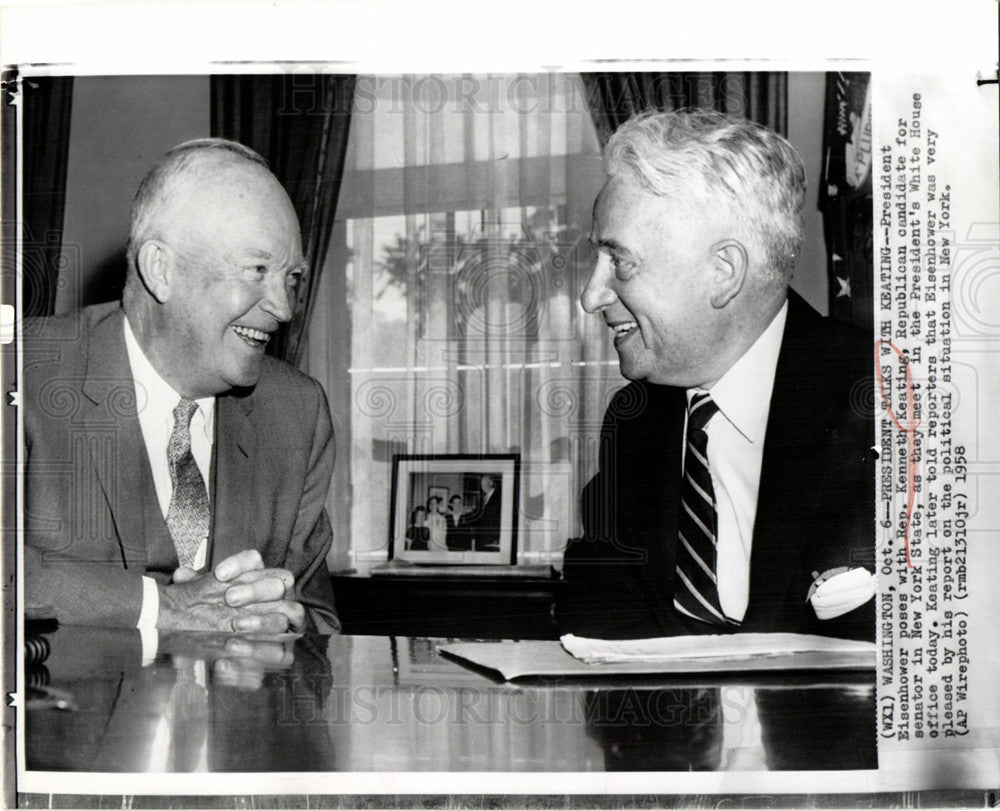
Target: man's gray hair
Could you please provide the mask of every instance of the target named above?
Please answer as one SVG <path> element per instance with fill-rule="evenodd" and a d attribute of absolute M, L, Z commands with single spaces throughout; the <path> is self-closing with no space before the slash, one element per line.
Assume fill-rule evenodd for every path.
<path fill-rule="evenodd" d="M 132 202 L 126 255 L 129 277 L 134 276 L 136 271 L 136 255 L 141 244 L 148 236 L 158 210 L 166 201 L 170 184 L 186 172 L 196 176 L 203 169 L 198 164 L 207 158 L 243 160 L 269 169 L 266 160 L 255 151 L 237 142 L 220 138 L 203 138 L 185 142 L 164 153 L 143 179 Z"/>
<path fill-rule="evenodd" d="M 803 241 L 802 215 L 805 197 L 805 171 L 798 153 L 783 137 L 751 121 L 711 111 L 646 112 L 627 121 L 611 136 L 604 150 L 605 167 L 610 176 L 629 171 L 650 193 L 683 203 L 693 196 L 710 210 L 721 203 L 728 209 L 734 220 L 763 253 L 763 282 L 786 284 L 790 281 Z"/>

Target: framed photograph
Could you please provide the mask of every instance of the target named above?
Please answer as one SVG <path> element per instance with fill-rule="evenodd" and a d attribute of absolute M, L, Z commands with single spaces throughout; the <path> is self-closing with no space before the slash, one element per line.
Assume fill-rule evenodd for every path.
<path fill-rule="evenodd" d="M 465 454 L 443 455 L 397 455 L 393 456 L 393 469 L 390 504 L 389 559 L 428 564 L 515 565 L 517 557 L 517 544 L 520 456 L 516 454 L 479 455 Z"/>
<path fill-rule="evenodd" d="M 442 486 L 430 485 L 427 492 L 428 501 L 433 498 L 437 498 L 447 506 L 450 491 L 449 487 Z"/>

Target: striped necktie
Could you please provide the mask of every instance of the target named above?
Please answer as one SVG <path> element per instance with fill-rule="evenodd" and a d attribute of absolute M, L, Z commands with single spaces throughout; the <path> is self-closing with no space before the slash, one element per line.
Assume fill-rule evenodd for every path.
<path fill-rule="evenodd" d="M 676 551 L 676 575 L 674 589 L 674 605 L 677 610 L 695 619 L 720 626 L 730 626 L 740 624 L 725 616 L 719 602 L 717 575 L 717 519 L 715 499 L 707 452 L 708 437 L 704 427 L 719 409 L 708 393 L 695 394 L 689 403 L 683 480 L 681 490 L 681 506 L 678 522 L 678 541 Z"/>
<path fill-rule="evenodd" d="M 167 454 L 172 486 L 172 495 L 166 519 L 169 532 L 174 543 L 180 566 L 193 567 L 199 548 L 208 535 L 210 517 L 207 492 L 203 478 L 191 451 L 190 421 L 198 406 L 196 401 L 181 399 L 173 411 L 174 425 L 168 443 Z"/>

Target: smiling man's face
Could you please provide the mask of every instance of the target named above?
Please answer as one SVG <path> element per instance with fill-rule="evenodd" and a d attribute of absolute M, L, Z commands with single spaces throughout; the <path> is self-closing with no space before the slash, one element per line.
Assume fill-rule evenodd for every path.
<path fill-rule="evenodd" d="M 265 346 L 281 323 L 290 320 L 298 284 L 304 268 L 299 227 L 293 207 L 278 181 L 262 167 L 246 162 L 232 162 L 206 177 L 186 181 L 181 188 L 182 200 L 171 205 L 165 226 L 165 241 L 171 246 L 175 260 L 170 294 L 163 311 L 165 329 L 160 330 L 154 352 L 171 374 L 182 395 L 191 398 L 220 394 L 232 388 L 253 386 L 258 379 Z"/>
<path fill-rule="evenodd" d="M 706 385 L 715 359 L 717 310 L 710 303 L 714 248 L 722 233 L 720 224 L 703 214 L 701 207 L 692 202 L 683 204 L 649 193 L 630 175 L 611 176 L 595 202 L 591 240 L 597 252 L 595 267 L 580 300 L 587 313 L 600 313 L 613 332 L 623 377 L 685 387 Z"/>

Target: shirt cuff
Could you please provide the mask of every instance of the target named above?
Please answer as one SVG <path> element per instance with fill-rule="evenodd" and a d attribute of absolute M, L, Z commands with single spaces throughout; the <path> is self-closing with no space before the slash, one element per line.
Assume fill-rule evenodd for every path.
<path fill-rule="evenodd" d="M 157 625 L 159 608 L 159 599 L 157 583 L 152 577 L 142 576 L 142 601 L 140 615 L 136 627 L 142 630 L 155 630 Z"/>

